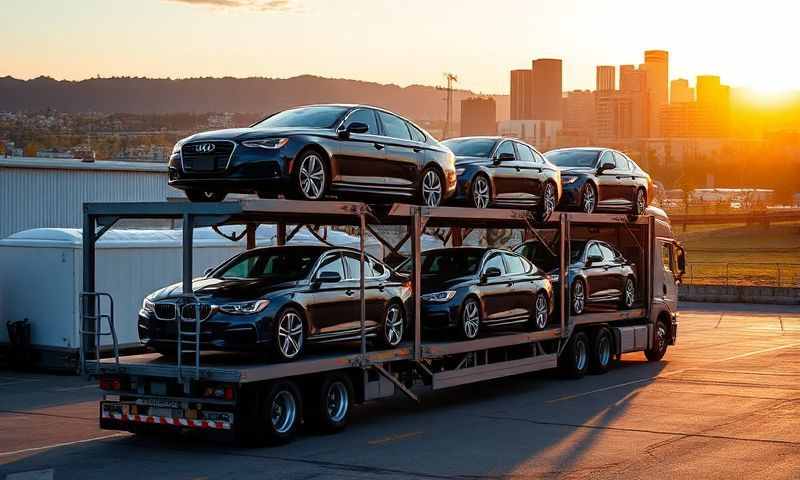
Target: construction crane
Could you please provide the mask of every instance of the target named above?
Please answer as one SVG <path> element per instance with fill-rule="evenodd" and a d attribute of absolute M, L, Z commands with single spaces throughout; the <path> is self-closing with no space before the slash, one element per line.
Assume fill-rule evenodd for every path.
<path fill-rule="evenodd" d="M 446 96 L 445 100 L 446 104 L 446 121 L 443 136 L 444 139 L 449 138 L 452 125 L 453 103 L 453 84 L 458 81 L 458 77 L 454 73 L 443 73 L 447 82 L 447 87 L 437 87 L 438 90 L 446 90 Z"/>

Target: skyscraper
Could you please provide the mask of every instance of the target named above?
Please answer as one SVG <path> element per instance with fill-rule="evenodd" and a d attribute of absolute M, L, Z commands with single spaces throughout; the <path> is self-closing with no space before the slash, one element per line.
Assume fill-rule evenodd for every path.
<path fill-rule="evenodd" d="M 670 104 L 688 103 L 694 101 L 694 89 L 690 88 L 688 79 L 678 79 L 670 81 Z"/>
<path fill-rule="evenodd" d="M 669 100 L 669 85 L 668 52 L 663 50 L 646 50 L 645 55 L 644 69 L 647 71 L 647 88 L 649 92 L 649 100 L 650 136 L 659 136 L 661 133 L 659 119 L 659 113 L 661 106 L 668 104 Z"/>
<path fill-rule="evenodd" d="M 596 91 L 603 92 L 616 90 L 616 81 L 615 76 L 616 68 L 612 65 L 598 65 L 596 68 Z"/>
<path fill-rule="evenodd" d="M 494 135 L 497 133 L 496 117 L 496 101 L 491 97 L 471 97 L 461 101 L 461 136 Z"/>
<path fill-rule="evenodd" d="M 510 116 L 511 120 L 533 119 L 532 114 L 530 109 L 532 104 L 532 71 L 528 69 L 511 70 L 510 81 L 511 81 L 510 90 Z"/>
<path fill-rule="evenodd" d="M 562 60 L 558 59 L 537 59 L 532 62 L 532 86 L 533 90 L 531 111 L 533 119 L 540 120 L 561 120 L 562 116 L 561 108 L 562 88 Z"/>
<path fill-rule="evenodd" d="M 645 70 L 641 68 L 637 68 L 633 65 L 620 65 L 620 85 L 619 90 L 622 92 L 647 92 L 647 75 Z"/>

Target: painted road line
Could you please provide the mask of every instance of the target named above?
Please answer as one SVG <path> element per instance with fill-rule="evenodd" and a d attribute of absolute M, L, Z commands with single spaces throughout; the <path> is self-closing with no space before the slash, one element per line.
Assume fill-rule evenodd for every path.
<path fill-rule="evenodd" d="M 37 447 L 22 449 L 14 451 L 0 452 L 0 457 L 12 456 L 21 454 L 34 452 L 81 444 L 113 438 L 130 436 L 132 434 L 119 432 L 114 434 L 68 442 L 60 443 Z"/>
<path fill-rule="evenodd" d="M 403 440 L 417 436 L 422 434 L 422 431 L 418 431 L 416 432 L 412 432 L 390 436 L 384 438 L 367 441 L 369 445 L 378 445 Z"/>

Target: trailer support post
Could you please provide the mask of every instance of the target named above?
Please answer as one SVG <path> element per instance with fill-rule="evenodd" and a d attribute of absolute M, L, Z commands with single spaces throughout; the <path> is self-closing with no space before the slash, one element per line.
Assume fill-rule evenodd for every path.
<path fill-rule="evenodd" d="M 95 275 L 96 271 L 95 266 L 96 255 L 95 232 L 95 217 L 87 212 L 84 205 L 84 216 L 82 237 L 83 259 L 83 277 L 82 292 L 90 294 L 95 293 Z M 95 330 L 95 323 L 92 319 L 97 315 L 96 308 L 96 299 L 91 295 L 81 295 L 81 301 L 84 302 L 83 309 L 84 315 L 81 321 L 83 332 L 89 332 Z M 80 363 L 79 368 L 84 374 L 85 360 L 95 354 L 94 349 L 94 340 L 91 334 L 87 333 L 81 334 Z"/>
<path fill-rule="evenodd" d="M 278 246 L 284 246 L 287 240 L 286 237 L 286 225 L 283 221 L 276 224 L 276 242 Z"/>
<path fill-rule="evenodd" d="M 259 225 L 257 224 L 248 224 L 246 228 L 246 249 L 249 250 L 256 248 L 256 231 Z"/>
<path fill-rule="evenodd" d="M 366 315 L 365 280 L 365 260 L 366 238 L 366 221 L 364 212 L 359 213 L 360 253 L 359 297 L 360 309 L 360 343 L 361 363 L 364 364 L 366 357 L 365 317 Z"/>
<path fill-rule="evenodd" d="M 193 294 L 192 286 L 193 260 L 193 216 L 190 214 L 183 214 L 182 229 L 182 288 L 183 296 L 188 297 Z"/>
<path fill-rule="evenodd" d="M 566 282 L 568 277 L 567 272 L 568 260 L 570 253 L 570 244 L 568 239 L 570 228 L 568 216 L 562 213 L 560 216 L 560 222 L 559 249 L 560 255 L 559 278 L 559 306 L 561 314 L 561 337 L 566 339 L 567 335 L 566 327 L 569 314 L 569 307 L 566 301 L 566 295 L 567 289 Z"/>
<path fill-rule="evenodd" d="M 413 283 L 412 287 L 414 300 L 414 337 L 413 356 L 414 360 L 418 361 L 422 360 L 421 343 L 421 242 L 422 229 L 421 218 L 421 208 L 415 207 L 411 219 L 413 232 L 411 236 L 412 246 L 413 270 Z"/>

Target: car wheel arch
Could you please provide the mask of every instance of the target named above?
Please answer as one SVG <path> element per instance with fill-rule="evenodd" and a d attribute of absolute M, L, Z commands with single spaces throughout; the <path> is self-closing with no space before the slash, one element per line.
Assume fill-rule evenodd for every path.
<path fill-rule="evenodd" d="M 328 150 L 318 143 L 308 143 L 298 150 L 297 154 L 292 159 L 290 164 L 289 173 L 290 175 L 294 175 L 296 166 L 304 154 L 310 151 L 314 151 L 322 156 L 323 163 L 329 172 L 327 172 L 330 176 L 332 170 L 331 161 L 332 155 Z M 329 183 L 330 179 L 328 179 Z"/>
<path fill-rule="evenodd" d="M 304 325 L 304 333 L 307 337 L 312 334 L 311 330 L 311 326 L 308 317 L 308 313 L 305 307 L 293 300 L 290 300 L 283 304 L 273 318 L 273 322 L 277 320 L 287 309 L 293 309 L 299 312 L 302 318 Z"/>

